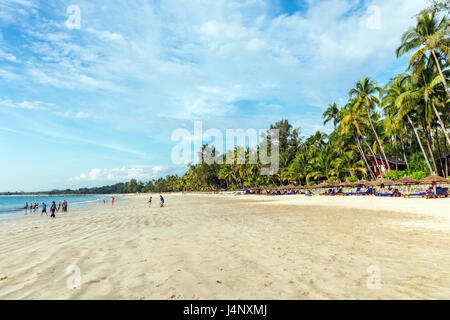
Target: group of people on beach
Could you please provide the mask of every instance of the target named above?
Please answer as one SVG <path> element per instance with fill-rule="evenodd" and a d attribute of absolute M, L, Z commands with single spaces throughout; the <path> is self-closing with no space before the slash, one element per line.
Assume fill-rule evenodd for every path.
<path fill-rule="evenodd" d="M 51 218 L 55 218 L 55 212 L 59 212 L 61 209 L 61 212 L 67 212 L 68 206 L 67 200 L 63 200 L 63 202 L 58 202 L 56 205 L 55 201 L 52 201 L 52 203 L 50 207 L 51 214 L 50 216 Z M 24 207 L 26 216 L 29 208 L 30 212 L 30 213 L 34 213 L 38 210 L 40 206 L 38 202 L 28 204 L 28 202 L 27 202 Z M 48 216 L 47 211 L 47 204 L 43 202 L 42 201 L 41 208 L 42 206 L 41 215 L 42 217 L 44 213 Z"/>
<path fill-rule="evenodd" d="M 160 195 L 160 207 L 164 207 L 164 199 L 162 195 Z M 150 197 L 148 201 L 149 205 L 149 207 L 151 207 L 152 201 L 152 197 Z"/>

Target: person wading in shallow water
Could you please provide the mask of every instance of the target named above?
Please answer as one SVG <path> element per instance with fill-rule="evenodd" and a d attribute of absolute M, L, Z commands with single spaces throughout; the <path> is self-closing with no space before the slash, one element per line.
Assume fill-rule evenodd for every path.
<path fill-rule="evenodd" d="M 162 195 L 160 195 L 160 207 L 163 207 L 164 205 L 164 199 Z"/>
<path fill-rule="evenodd" d="M 151 207 L 152 201 L 152 197 L 150 197 L 148 201 L 149 205 L 149 207 Z"/>
<path fill-rule="evenodd" d="M 55 218 L 56 216 L 55 217 L 56 206 L 55 201 L 53 201 L 50 209 L 51 210 L 51 214 L 50 216 L 51 218 Z"/>
<path fill-rule="evenodd" d="M 48 215 L 46 209 L 46 205 L 43 201 L 42 206 L 42 210 L 41 215 L 42 217 L 44 212 L 48 217 Z"/>

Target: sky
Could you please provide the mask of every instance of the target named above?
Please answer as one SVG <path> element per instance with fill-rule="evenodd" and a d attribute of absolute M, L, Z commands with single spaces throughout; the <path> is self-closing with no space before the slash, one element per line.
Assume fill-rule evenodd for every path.
<path fill-rule="evenodd" d="M 0 150 L 0 191 L 35 191 L 108 185 L 134 178 L 144 181 L 169 174 L 183 174 L 187 165 L 173 163 L 170 152 L 178 142 L 171 139 L 172 133 L 181 127 L 193 133 L 194 121 L 202 121 L 203 129 L 266 129 L 272 123 L 286 117 L 306 137 L 318 130 L 331 131 L 330 125 L 323 126 L 322 114 L 330 103 L 344 104 L 354 83 L 367 75 L 384 85 L 394 74 L 405 71 L 407 56 L 397 59 L 394 53 L 403 32 L 414 23 L 414 15 L 426 6 L 426 0 L 325 0 L 321 1 L 207 0 L 64 1 L 0 0 Z"/>

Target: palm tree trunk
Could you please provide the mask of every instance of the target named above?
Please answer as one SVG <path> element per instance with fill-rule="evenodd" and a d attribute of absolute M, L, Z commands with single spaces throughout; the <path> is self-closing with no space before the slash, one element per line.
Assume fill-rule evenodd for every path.
<path fill-rule="evenodd" d="M 434 103 L 432 97 L 431 98 L 431 103 L 434 111 L 438 119 L 444 135 L 448 143 L 450 144 L 450 139 L 447 132 L 444 124 Z"/>
<path fill-rule="evenodd" d="M 433 151 L 431 147 L 431 143 L 428 128 L 425 123 L 426 122 L 422 121 L 422 125 L 424 134 L 426 139 L 428 149 L 431 156 L 432 161 L 434 169 L 434 172 L 437 173 L 437 168 L 435 160 Z"/>
<path fill-rule="evenodd" d="M 375 179 L 376 178 L 366 158 L 360 142 L 359 138 L 356 133 L 355 136 L 357 142 L 357 146 L 360 153 L 365 163 L 372 178 L 373 179 Z"/>
<path fill-rule="evenodd" d="M 381 170 L 378 164 L 378 162 L 373 150 L 367 142 L 368 141 L 364 140 L 365 143 L 369 149 L 369 150 L 371 153 L 373 158 L 376 163 L 376 167 L 378 168 L 378 173 L 379 171 L 381 175 Z"/>
<path fill-rule="evenodd" d="M 406 161 L 407 169 L 409 169 L 409 164 L 406 156 L 404 142 L 402 137 L 401 139 L 401 143 L 403 156 L 405 163 Z"/>
<path fill-rule="evenodd" d="M 445 177 L 448 177 L 449 173 L 449 169 L 447 156 L 448 152 L 447 145 L 444 140 L 444 148 L 445 164 Z"/>
<path fill-rule="evenodd" d="M 435 52 L 434 49 L 431 49 L 432 54 L 436 63 L 440 76 L 444 86 L 445 92 L 446 90 L 447 95 L 449 98 L 450 100 L 450 94 L 445 77 L 443 74 L 441 67 Z"/>
<path fill-rule="evenodd" d="M 396 160 L 395 164 L 396 168 L 396 171 L 398 171 L 398 154 L 399 150 L 398 145 L 398 139 L 396 134 L 394 137 L 396 149 Z"/>
<path fill-rule="evenodd" d="M 410 114 L 406 114 L 408 120 L 412 127 L 415 134 L 420 147 L 426 161 L 428 167 L 430 171 L 430 173 L 433 171 L 429 162 L 428 158 L 426 154 L 419 136 L 417 130 L 414 125 L 409 115 Z"/>
<path fill-rule="evenodd" d="M 388 171 L 392 178 L 392 175 L 389 163 L 388 161 L 383 147 L 376 131 L 373 124 L 371 117 L 370 111 L 368 107 L 366 107 L 368 114 L 369 121 L 372 129 L 375 135 L 376 139 L 381 151 L 387 166 Z"/>
<path fill-rule="evenodd" d="M 443 176 L 445 176 L 444 166 L 442 162 L 442 155 L 440 146 L 439 139 L 438 127 L 436 125 L 435 129 L 436 143 L 438 151 L 439 159 L 439 163 L 441 170 Z M 445 141 L 444 142 L 445 144 Z"/>

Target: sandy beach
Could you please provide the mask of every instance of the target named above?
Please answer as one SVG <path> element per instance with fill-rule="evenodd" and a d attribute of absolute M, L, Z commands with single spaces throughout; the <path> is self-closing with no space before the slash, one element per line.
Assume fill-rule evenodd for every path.
<path fill-rule="evenodd" d="M 113 206 L 101 204 L 58 214 L 55 220 L 37 215 L 18 220 L 0 221 L 0 299 L 446 299 L 450 298 L 450 198 L 437 200 L 364 197 L 281 196 L 277 197 L 232 195 L 167 194 L 165 207 L 160 209 L 156 202 L 149 209 L 146 195 L 124 197 Z M 66 270 L 70 266 L 69 270 L 79 270 L 79 288 L 72 289 L 74 275 Z"/>

